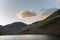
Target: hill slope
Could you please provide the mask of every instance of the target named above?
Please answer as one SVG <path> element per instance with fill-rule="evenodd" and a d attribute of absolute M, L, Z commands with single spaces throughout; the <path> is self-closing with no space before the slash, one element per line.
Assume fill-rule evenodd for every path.
<path fill-rule="evenodd" d="M 3 27 L 2 30 L 1 32 L 0 30 L 1 34 L 0 32 L 1 36 L 2 34 L 5 35 L 9 35 L 16 34 L 14 35 L 23 34 L 43 34 L 56 35 L 60 35 L 60 9 L 59 9 L 53 13 L 42 21 L 39 21 L 34 23 L 30 25 L 27 25 L 23 23 L 19 22 L 15 22 L 11 24 L 9 24 Z"/>
<path fill-rule="evenodd" d="M 3 35 L 8 34 L 6 35 L 11 34 L 15 34 L 17 31 L 21 29 L 26 27 L 27 25 L 21 22 L 14 22 L 14 23 L 6 25 L 1 29 L 1 33 L 0 34 L 2 33 Z M 15 33 L 11 33 L 14 32 L 15 32 Z"/>
<path fill-rule="evenodd" d="M 43 21 L 39 21 L 35 23 L 34 22 L 31 26 L 30 24 L 30 27 L 24 28 L 19 32 L 22 34 L 51 34 L 60 35 L 60 9 L 56 11 L 51 15 L 44 20 Z"/>

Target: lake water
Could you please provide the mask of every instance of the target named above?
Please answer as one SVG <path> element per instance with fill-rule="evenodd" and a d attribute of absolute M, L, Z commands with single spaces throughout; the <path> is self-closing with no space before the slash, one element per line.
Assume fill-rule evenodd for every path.
<path fill-rule="evenodd" d="M 60 40 L 60 36 L 56 36 L 44 35 L 3 35 L 5 36 L 0 36 L 0 40 Z"/>

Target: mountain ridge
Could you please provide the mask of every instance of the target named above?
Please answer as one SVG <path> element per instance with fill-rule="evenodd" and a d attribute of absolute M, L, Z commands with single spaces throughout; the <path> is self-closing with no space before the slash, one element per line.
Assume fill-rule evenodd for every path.
<path fill-rule="evenodd" d="M 12 35 L 25 34 L 43 34 L 56 35 L 60 35 L 60 9 L 57 10 L 52 14 L 42 21 L 38 21 L 33 23 L 29 25 L 27 25 L 21 22 L 14 22 L 14 23 L 3 26 L 1 26 L 0 31 L 0 35 Z M 1 30 L 1 28 L 2 28 L 2 29 Z"/>

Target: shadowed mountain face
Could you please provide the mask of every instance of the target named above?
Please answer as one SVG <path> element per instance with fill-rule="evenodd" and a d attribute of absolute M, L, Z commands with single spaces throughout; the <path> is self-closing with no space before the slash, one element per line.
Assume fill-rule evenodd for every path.
<path fill-rule="evenodd" d="M 1 31 L 2 34 L 16 34 L 12 32 L 16 32 L 21 29 L 26 27 L 27 25 L 21 22 L 14 22 L 14 23 L 3 26 L 5 27 L 0 27 L 2 28 Z"/>
<path fill-rule="evenodd" d="M 57 19 L 54 19 L 47 23 L 42 26 L 31 27 L 28 29 L 24 29 L 27 30 L 21 33 L 25 34 L 23 33 L 28 34 L 43 34 L 56 35 L 60 35 L 60 18 L 55 18 Z"/>
<path fill-rule="evenodd" d="M 23 34 L 45 34 L 56 35 L 60 35 L 60 9 L 58 10 L 48 17 L 44 20 L 43 21 L 39 21 L 34 23 L 28 27 L 21 30 L 20 33 Z"/>
<path fill-rule="evenodd" d="M 2 34 L 3 30 L 2 30 L 4 26 L 0 25 L 0 34 Z"/>
<path fill-rule="evenodd" d="M 0 35 L 12 35 L 16 34 L 14 35 L 23 34 L 43 34 L 56 35 L 60 35 L 60 9 L 56 11 L 52 14 L 42 21 L 38 21 L 30 25 L 27 25 L 23 23 L 19 22 L 15 22 L 11 24 L 5 25 L 4 27 L 0 26 L 1 27 L 0 30 Z"/>

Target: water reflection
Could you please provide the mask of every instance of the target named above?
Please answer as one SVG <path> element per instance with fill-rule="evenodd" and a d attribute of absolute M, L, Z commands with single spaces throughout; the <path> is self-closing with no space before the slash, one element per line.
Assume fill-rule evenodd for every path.
<path fill-rule="evenodd" d="M 58 36 L 54 36 L 42 35 L 8 35 L 4 36 L 0 36 L 0 40 L 60 40 L 60 37 Z"/>

